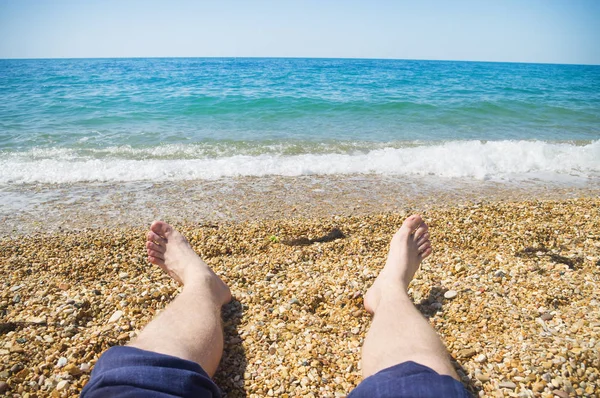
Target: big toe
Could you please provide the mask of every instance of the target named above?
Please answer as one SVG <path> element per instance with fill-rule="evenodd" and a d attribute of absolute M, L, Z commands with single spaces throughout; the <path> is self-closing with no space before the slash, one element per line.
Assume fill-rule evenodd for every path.
<path fill-rule="evenodd" d="M 400 232 L 404 235 L 409 235 L 413 233 L 418 228 L 423 224 L 423 220 L 420 215 L 413 215 L 409 217 L 403 222 L 403 223 L 400 229 Z"/>
<path fill-rule="evenodd" d="M 173 227 L 167 223 L 163 221 L 154 221 L 151 226 L 150 230 L 160 236 L 165 237 L 173 231 Z"/>

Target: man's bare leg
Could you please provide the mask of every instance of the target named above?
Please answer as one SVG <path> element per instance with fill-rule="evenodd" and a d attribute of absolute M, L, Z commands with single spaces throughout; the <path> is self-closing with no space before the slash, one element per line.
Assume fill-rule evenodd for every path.
<path fill-rule="evenodd" d="M 173 278 L 184 286 L 182 291 L 173 302 L 168 305 L 162 313 L 149 323 L 129 345 L 137 348 L 178 357 L 196 362 L 212 377 L 216 370 L 223 352 L 223 334 L 221 324 L 221 307 L 232 299 L 230 290 L 222 281 L 197 255 L 183 236 L 168 224 L 161 221 L 155 221 L 147 234 L 147 246 L 148 259 L 151 263 L 159 266 Z"/>
<path fill-rule="evenodd" d="M 362 367 L 363 379 L 387 368 L 408 361 L 412 361 L 427 366 L 440 374 L 449 375 L 458 380 L 458 376 L 450 363 L 446 349 L 435 331 L 412 303 L 407 293 L 408 286 L 423 259 L 429 255 L 432 250 L 429 238 L 428 228 L 419 215 L 413 215 L 405 220 L 402 226 L 392 239 L 386 264 L 374 283 L 365 296 L 365 307 L 374 317 L 362 348 Z"/>

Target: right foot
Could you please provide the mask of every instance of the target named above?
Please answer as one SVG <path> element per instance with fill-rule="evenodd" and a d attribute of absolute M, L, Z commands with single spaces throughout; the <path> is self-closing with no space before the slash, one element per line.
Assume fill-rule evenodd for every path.
<path fill-rule="evenodd" d="M 419 267 L 422 260 L 431 254 L 432 250 L 429 238 L 428 227 L 419 215 L 414 215 L 407 218 L 401 227 L 394 236 L 391 242 L 386 264 L 365 296 L 364 302 L 365 308 L 369 313 L 373 314 L 376 310 L 382 297 L 389 293 L 392 294 L 398 292 L 401 288 L 405 293 L 409 284 Z"/>
<path fill-rule="evenodd" d="M 146 245 L 149 262 L 159 266 L 170 276 L 178 282 L 183 285 L 198 283 L 202 286 L 207 286 L 212 289 L 218 302 L 225 304 L 231 300 L 231 294 L 228 287 L 196 253 L 190 245 L 185 237 L 170 225 L 162 221 L 154 221 L 151 226 L 147 234 L 147 240 Z"/>

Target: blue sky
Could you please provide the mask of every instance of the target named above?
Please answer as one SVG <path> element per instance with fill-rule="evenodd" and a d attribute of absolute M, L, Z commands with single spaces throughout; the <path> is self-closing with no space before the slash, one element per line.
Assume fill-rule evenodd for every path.
<path fill-rule="evenodd" d="M 520 0 L 436 1 L 368 0 L 362 1 L 306 0 L 238 1 L 228 0 L 202 1 L 54 0 L 0 0 L 0 58 L 125 57 L 339 57 L 460 60 L 600 64 L 600 0 Z"/>

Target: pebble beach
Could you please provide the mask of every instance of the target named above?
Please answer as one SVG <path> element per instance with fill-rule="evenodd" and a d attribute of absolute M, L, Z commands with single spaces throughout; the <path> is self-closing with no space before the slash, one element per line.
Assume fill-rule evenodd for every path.
<path fill-rule="evenodd" d="M 579 198 L 532 200 L 493 200 L 430 206 L 419 211 L 429 225 L 434 253 L 425 260 L 408 290 L 415 304 L 441 336 L 464 383 L 476 397 L 600 397 L 600 201 L 596 194 Z M 371 320 L 363 307 L 363 296 L 383 266 L 390 238 L 415 207 L 353 214 L 306 215 L 297 217 L 175 224 L 201 256 L 231 288 L 235 300 L 224 308 L 225 351 L 215 380 L 228 397 L 345 397 L 361 380 L 360 350 Z M 124 345 L 178 294 L 178 285 L 146 260 L 144 238 L 147 225 L 125 225 L 81 230 L 32 228 L 25 234 L 5 233 L 0 240 L 0 394 L 18 397 L 78 397 L 101 353 L 113 345 Z M 344 236 L 325 242 L 317 241 L 336 227 Z"/>

